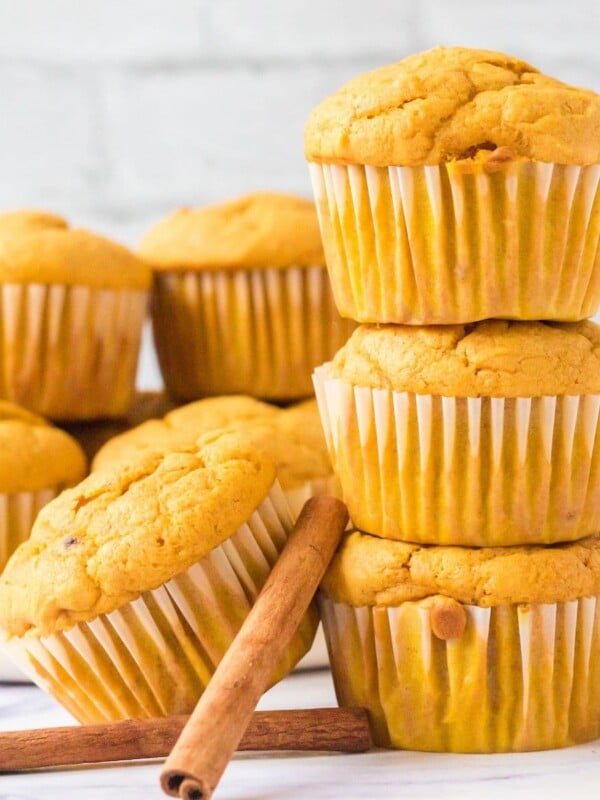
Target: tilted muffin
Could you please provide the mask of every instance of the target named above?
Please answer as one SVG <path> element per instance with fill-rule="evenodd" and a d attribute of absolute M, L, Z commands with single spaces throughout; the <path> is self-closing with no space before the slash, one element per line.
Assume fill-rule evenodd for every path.
<path fill-rule="evenodd" d="M 143 239 L 138 252 L 152 265 L 155 275 L 153 310 L 153 327 L 159 361 L 168 391 L 178 401 L 189 401 L 202 396 L 240 392 L 271 399 L 292 399 L 312 395 L 310 376 L 312 368 L 342 345 L 354 326 L 340 318 L 335 308 L 325 266 L 315 206 L 303 198 L 283 194 L 256 193 L 203 208 L 179 210 L 154 226 Z"/>
<path fill-rule="evenodd" d="M 284 410 L 243 395 L 234 395 L 204 399 L 173 410 L 160 420 L 150 420 L 107 442 L 94 458 L 92 466 L 96 470 L 131 461 L 151 452 L 164 452 L 221 437 L 225 434 L 236 437 L 241 433 L 258 449 L 266 452 L 275 463 L 279 481 L 295 519 L 309 496 L 326 493 L 340 495 L 339 485 L 333 475 L 315 398 Z"/>
<path fill-rule="evenodd" d="M 465 326 L 360 326 L 332 362 L 315 371 L 315 386 L 332 462 L 353 522 L 359 528 L 384 537 L 437 544 L 494 545 L 549 543 L 576 539 L 600 531 L 600 436 L 597 429 L 600 406 L 600 327 L 592 322 L 564 323 L 487 321 Z"/>
<path fill-rule="evenodd" d="M 413 750 L 464 752 L 496 752 L 550 749 L 592 740 L 600 735 L 600 631 L 597 614 L 600 598 L 600 535 L 560 546 L 499 548 L 425 547 L 386 540 L 354 531 L 344 539 L 323 580 L 320 605 L 339 705 L 367 707 L 377 745 Z"/>
<path fill-rule="evenodd" d="M 365 322 L 391 322 L 413 324 L 451 324 L 494 318 L 579 320 L 594 314 L 600 303 L 600 203 L 598 196 L 600 153 L 600 96 L 549 77 L 519 59 L 496 52 L 455 47 L 439 47 L 359 76 L 319 105 L 310 116 L 305 133 L 305 153 L 309 161 L 332 286 L 340 314 Z"/>
<path fill-rule="evenodd" d="M 50 425 L 43 419 L 20 407 L 5 401 L 0 401 L 0 573 L 9 557 L 28 536 L 38 511 L 64 489 L 75 484 L 83 478 L 86 472 L 86 460 L 83 452 L 75 440 L 64 432 Z"/>
<path fill-rule="evenodd" d="M 41 212 L 15 212 L 0 217 L 0 318 L 2 322 L 0 340 L 0 397 L 17 402 L 45 416 L 59 420 L 73 420 L 123 416 L 132 403 L 142 322 L 145 314 L 151 276 L 149 267 L 122 246 L 84 230 L 71 228 L 59 217 Z"/>
<path fill-rule="evenodd" d="M 76 487 L 66 491 L 41 511 L 30 537 L 11 558 L 0 581 L 0 627 L 6 635 L 5 645 L 20 667 L 82 722 L 148 717 L 190 712 L 251 608 L 292 528 L 292 516 L 275 478 L 275 468 L 268 457 L 247 444 L 242 437 L 216 439 L 209 444 L 160 455 L 152 453 L 132 463 L 94 473 Z M 310 647 L 319 618 L 315 608 L 310 608 L 273 677 L 280 679 Z"/>

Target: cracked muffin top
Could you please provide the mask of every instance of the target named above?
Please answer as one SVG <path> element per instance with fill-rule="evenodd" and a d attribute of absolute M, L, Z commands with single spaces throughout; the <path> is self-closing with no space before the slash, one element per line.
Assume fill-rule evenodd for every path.
<path fill-rule="evenodd" d="M 15 551 L 0 579 L 0 627 L 10 635 L 44 636 L 112 611 L 190 567 L 235 532 L 264 500 L 275 478 L 275 468 L 267 456 L 245 444 L 242 438 L 226 437 L 199 448 L 195 446 L 166 454 L 157 454 L 93 474 L 49 503 L 38 515 L 29 539 Z"/>
<path fill-rule="evenodd" d="M 515 603 L 544 603 L 565 602 L 600 594 L 600 534 L 574 542 L 549 546 L 486 547 L 476 548 L 453 546 L 425 546 L 388 540 L 355 531 L 345 536 L 323 579 L 322 588 L 335 601 L 359 607 L 369 605 L 391 606 L 441 595 L 463 603 L 487 607 Z"/>
<path fill-rule="evenodd" d="M 314 109 L 305 128 L 305 154 L 309 161 L 380 166 L 397 165 L 415 166 L 491 156 L 500 151 L 503 160 L 521 158 L 553 163 L 587 165 L 600 162 L 600 96 L 592 91 L 572 87 L 544 74 L 520 59 L 497 52 L 456 47 L 438 47 L 357 77 Z"/>
<path fill-rule="evenodd" d="M 268 454 L 275 463 L 278 479 L 284 489 L 293 489 L 305 481 L 331 476 L 332 470 L 316 402 L 314 398 L 284 409 L 241 395 L 231 395 L 200 400 L 169 412 L 162 420 L 150 420 L 108 441 L 99 451 L 93 461 L 93 470 L 104 469 L 120 462 L 130 461 L 153 452 L 166 452 L 195 444 L 200 445 L 225 436 L 237 438 L 243 436 L 246 443 Z"/>
<path fill-rule="evenodd" d="M 44 419 L 18 406 L 6 401 L 0 401 L 0 492 L 9 494 L 19 492 L 32 492 L 47 488 L 61 489 L 76 483 L 84 477 L 86 470 L 86 461 L 84 453 L 75 439 L 63 431 L 51 425 Z"/>
<path fill-rule="evenodd" d="M 262 419 L 269 419 L 281 414 L 280 408 L 245 395 L 227 395 L 200 399 L 175 409 L 167 414 L 161 419 L 151 419 L 112 438 L 102 446 L 94 458 L 92 466 L 94 470 L 122 461 L 130 460 L 149 450 L 173 450 L 181 446 L 192 445 L 201 435 L 236 422 L 246 422 Z"/>
<path fill-rule="evenodd" d="M 588 320 L 574 323 L 514 322 L 495 320 L 488 320 L 468 325 L 429 326 L 360 325 L 342 349 L 335 356 L 328 369 L 328 377 L 339 378 L 356 385 L 405 392 L 462 397 L 533 397 L 549 395 L 580 395 L 600 392 L 600 326 Z"/>
<path fill-rule="evenodd" d="M 151 264 L 154 270 L 210 270 L 244 268 L 284 268 L 294 266 L 324 266 L 325 262 L 316 210 L 312 202 L 299 196 L 269 192 L 259 192 L 196 209 L 182 208 L 155 224 L 146 234 L 140 243 L 139 254 Z"/>
<path fill-rule="evenodd" d="M 278 480 L 284 490 L 294 489 L 307 481 L 330 477 L 332 470 L 331 463 L 315 399 L 280 411 L 274 417 L 242 421 L 234 421 L 228 426 L 207 434 L 198 440 L 198 444 L 210 441 L 213 437 L 242 436 L 250 445 L 268 454 L 276 466 Z"/>
<path fill-rule="evenodd" d="M 81 285 L 94 288 L 119 289 L 149 289 L 151 281 L 151 272 L 147 264 L 122 245 L 83 229 L 70 227 L 64 219 L 48 212 L 22 210 L 0 214 L 0 282 L 23 283 L 33 282 L 43 284 L 55 283 L 72 286 Z"/>

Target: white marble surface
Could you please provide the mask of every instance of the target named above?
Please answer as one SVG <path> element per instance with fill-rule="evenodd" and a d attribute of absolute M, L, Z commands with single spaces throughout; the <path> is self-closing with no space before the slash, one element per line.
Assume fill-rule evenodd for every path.
<path fill-rule="evenodd" d="M 489 756 L 464 756 L 407 752 L 379 751 L 356 755 L 271 755 L 239 754 L 231 763 L 216 793 L 216 800 L 369 800 L 422 800 L 484 800 L 534 798 L 561 800 L 571 796 L 577 800 L 596 800 L 600 790 L 600 741 L 579 747 L 539 753 Z M 158 786 L 159 762 L 141 765 L 124 765 L 0 776 L 0 800 L 63 800 L 76 797 L 82 800 L 160 800 L 163 796 Z M 4 686 L 0 687 L 0 726 L 2 730 L 69 724 L 69 716 L 40 691 L 32 686 Z M 305 707 L 331 705 L 336 703 L 328 671 L 295 674 L 263 697 L 261 708 Z"/>

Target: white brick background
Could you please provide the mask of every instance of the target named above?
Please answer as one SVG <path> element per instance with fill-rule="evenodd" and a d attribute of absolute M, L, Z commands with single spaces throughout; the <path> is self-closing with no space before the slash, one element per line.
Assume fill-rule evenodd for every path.
<path fill-rule="evenodd" d="M 600 90 L 600 5 L 597 0 L 493 0 L 171 0 L 0 0 L 0 208 L 35 206 L 56 210 L 83 224 L 133 245 L 148 224 L 180 204 L 200 204 L 255 188 L 275 188 L 310 193 L 302 153 L 302 127 L 307 114 L 317 102 L 357 73 L 439 43 L 491 47 L 523 56 L 552 75 Z M 158 380 L 146 353 L 143 374 L 146 385 Z"/>

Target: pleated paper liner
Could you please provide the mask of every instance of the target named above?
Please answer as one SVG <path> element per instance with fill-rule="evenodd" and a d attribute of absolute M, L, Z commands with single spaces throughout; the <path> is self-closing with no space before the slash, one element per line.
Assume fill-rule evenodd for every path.
<path fill-rule="evenodd" d="M 0 397 L 22 405 L 46 417 L 57 420 L 72 420 L 119 417 L 126 414 L 133 400 L 135 379 L 142 324 L 145 317 L 148 293 L 144 291 L 100 289 L 83 286 L 28 284 L 0 284 Z"/>
<path fill-rule="evenodd" d="M 323 477 L 305 481 L 295 486 L 291 486 L 287 487 L 283 490 L 293 516 L 294 520 L 298 517 L 306 501 L 312 497 L 325 494 L 341 498 L 341 488 L 336 477 L 333 475 Z"/>
<path fill-rule="evenodd" d="M 600 531 L 600 438 L 598 434 L 600 395 L 556 396 L 525 398 L 458 398 L 398 392 L 354 386 L 342 380 L 328 377 L 328 364 L 314 371 L 315 389 L 333 467 L 355 526 L 380 537 L 435 544 L 482 546 L 552 543 L 577 539 Z"/>
<path fill-rule="evenodd" d="M 309 164 L 333 291 L 340 314 L 359 321 L 417 324 L 451 324 L 491 318 L 580 320 L 594 315 L 600 304 L 600 195 L 598 191 L 600 165 L 579 167 L 522 160 L 496 166 L 494 172 L 471 162 L 451 162 L 435 166 L 382 168 L 358 165 Z"/>
<path fill-rule="evenodd" d="M 89 723 L 128 718 L 141 718 L 191 712 L 219 662 L 241 626 L 285 543 L 292 526 L 292 519 L 288 505 L 277 482 L 266 498 L 247 521 L 233 535 L 196 564 L 153 591 L 149 591 L 113 612 L 79 624 L 65 631 L 41 638 L 10 638 L 5 645 L 12 658 L 39 686 L 49 692 L 80 722 Z M 274 682 L 282 678 L 310 648 L 318 622 L 318 614 L 314 604 L 309 610 L 273 677 Z"/>
<path fill-rule="evenodd" d="M 341 319 L 335 307 L 326 269 L 314 266 L 284 269 L 276 268 L 170 273 L 156 275 L 153 308 L 153 329 L 160 365 L 169 393 L 180 401 L 191 400 L 208 395 L 243 393 L 278 400 L 302 398 L 312 394 L 311 372 L 316 365 L 329 358 L 344 344 L 355 326 L 351 321 Z"/>
<path fill-rule="evenodd" d="M 285 488 L 284 492 L 295 520 L 298 517 L 305 503 L 310 497 L 325 494 L 341 498 L 341 489 L 336 477 L 332 475 L 328 477 L 318 478 L 310 481 L 306 481 L 298 486 Z M 298 664 L 297 668 L 303 670 L 325 668 L 329 667 L 329 662 L 326 645 L 321 625 L 319 625 L 314 641 L 310 650 Z M 351 523 L 347 523 L 349 528 Z"/>
<path fill-rule="evenodd" d="M 59 486 L 45 488 L 35 491 L 27 491 L 11 493 L 0 493 L 0 573 L 4 568 L 9 558 L 19 545 L 28 538 L 35 519 L 40 509 L 48 503 L 60 493 L 64 487 Z"/>
<path fill-rule="evenodd" d="M 421 602 L 406 602 L 396 607 L 356 607 L 336 603 L 322 593 L 320 603 L 338 701 L 343 706 L 365 706 L 369 711 L 375 742 L 381 746 L 416 750 L 484 753 L 552 749 L 592 740 L 600 736 L 600 605 L 596 596 L 557 604 L 503 605 L 491 608 L 464 606 L 468 620 L 463 637 L 442 641 L 432 631 L 429 609 Z"/>

